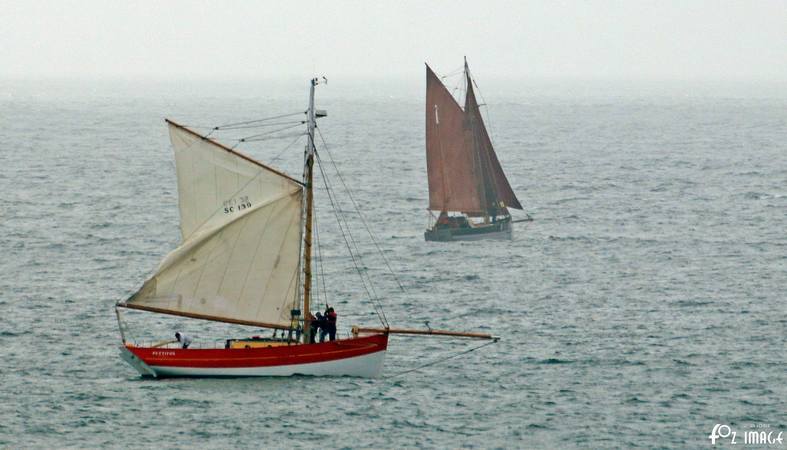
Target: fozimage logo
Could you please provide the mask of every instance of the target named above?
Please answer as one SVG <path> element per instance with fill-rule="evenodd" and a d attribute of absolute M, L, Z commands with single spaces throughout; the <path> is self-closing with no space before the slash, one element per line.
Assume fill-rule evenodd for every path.
<path fill-rule="evenodd" d="M 729 445 L 743 444 L 764 445 L 777 445 L 781 446 L 783 443 L 783 432 L 776 430 L 770 430 L 770 425 L 766 424 L 753 424 L 746 430 L 741 433 L 732 429 L 729 425 L 723 424 L 715 424 L 709 437 L 711 444 L 715 446 L 718 440 L 721 443 L 726 443 L 729 438 Z"/>

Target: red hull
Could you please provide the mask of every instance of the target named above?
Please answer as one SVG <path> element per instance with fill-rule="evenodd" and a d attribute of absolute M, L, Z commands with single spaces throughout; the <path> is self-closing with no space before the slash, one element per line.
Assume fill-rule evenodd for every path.
<path fill-rule="evenodd" d="M 126 360 L 144 375 L 161 376 L 254 376 L 303 374 L 320 375 L 342 375 L 375 376 L 382 366 L 382 356 L 387 348 L 388 336 L 384 334 L 374 335 L 322 343 L 260 348 L 212 349 L 157 348 L 126 346 L 125 348 L 143 363 L 143 370 L 131 361 Z"/>

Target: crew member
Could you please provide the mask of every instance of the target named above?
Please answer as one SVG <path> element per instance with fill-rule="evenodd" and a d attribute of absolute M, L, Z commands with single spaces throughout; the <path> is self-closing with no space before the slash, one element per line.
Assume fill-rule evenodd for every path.
<path fill-rule="evenodd" d="M 175 336 L 177 340 L 181 345 L 184 349 L 188 348 L 191 343 L 192 343 L 192 339 L 188 336 L 180 332 L 175 332 Z"/>
<path fill-rule="evenodd" d="M 337 315 L 333 307 L 329 307 L 326 311 L 325 316 L 325 323 L 324 328 L 326 328 L 326 331 L 329 336 L 330 341 L 335 341 L 336 337 L 337 321 Z"/>
<path fill-rule="evenodd" d="M 318 311 L 316 317 L 310 313 L 310 343 L 315 343 L 316 339 L 317 333 L 322 330 L 323 318 L 321 313 Z"/>

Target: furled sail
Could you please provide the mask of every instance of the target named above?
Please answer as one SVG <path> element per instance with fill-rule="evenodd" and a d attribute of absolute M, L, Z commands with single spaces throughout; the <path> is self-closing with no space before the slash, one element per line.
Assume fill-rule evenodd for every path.
<path fill-rule="evenodd" d="M 464 111 L 437 76 L 427 65 L 426 124 L 426 146 L 430 204 L 429 209 L 440 211 L 458 211 L 476 215 L 496 213 L 503 208 L 523 209 L 502 170 L 483 122 L 467 67 L 464 68 L 467 86 Z"/>
<path fill-rule="evenodd" d="M 290 323 L 291 311 L 298 304 L 301 230 L 302 185 L 297 181 L 168 120 L 171 140 L 175 153 L 181 222 L 182 244 L 163 259 L 156 273 L 124 304 L 129 307 L 179 315 L 242 323 L 254 323 L 285 326 Z"/>

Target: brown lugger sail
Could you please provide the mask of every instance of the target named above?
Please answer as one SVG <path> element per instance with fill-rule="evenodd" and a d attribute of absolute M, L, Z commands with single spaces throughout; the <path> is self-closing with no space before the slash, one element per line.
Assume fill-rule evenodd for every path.
<path fill-rule="evenodd" d="M 502 169 L 493 147 L 480 112 L 468 66 L 465 60 L 464 81 L 466 88 L 465 104 L 463 109 L 432 69 L 426 64 L 426 148 L 429 191 L 429 210 L 439 212 L 445 223 L 439 219 L 432 230 L 427 231 L 427 240 L 446 240 L 429 231 L 437 231 L 441 225 L 448 225 L 447 212 L 459 212 L 469 217 L 484 217 L 487 223 L 491 217 L 495 225 L 489 231 L 504 227 L 507 219 L 510 236 L 510 218 L 506 208 L 523 209 Z M 463 224 L 473 229 L 471 234 L 476 236 L 484 232 L 484 226 L 471 227 L 472 223 L 466 220 L 460 223 L 452 220 L 454 230 L 460 233 L 440 233 L 443 237 L 460 235 Z M 497 221 L 497 216 L 502 216 L 501 222 Z"/>

